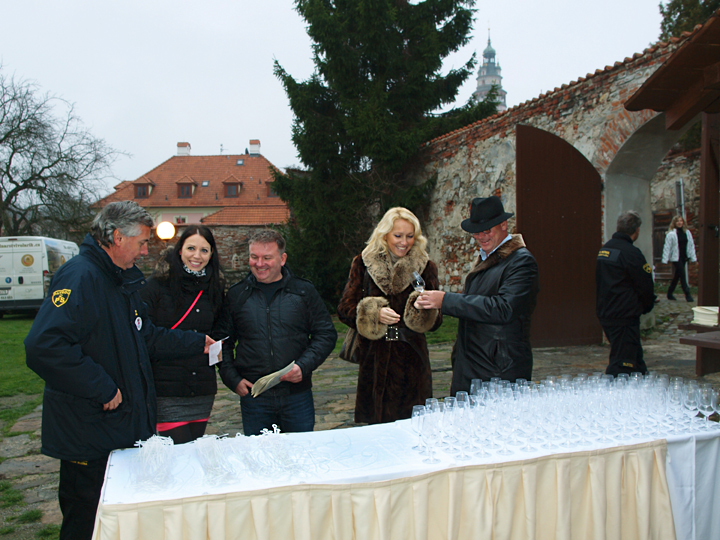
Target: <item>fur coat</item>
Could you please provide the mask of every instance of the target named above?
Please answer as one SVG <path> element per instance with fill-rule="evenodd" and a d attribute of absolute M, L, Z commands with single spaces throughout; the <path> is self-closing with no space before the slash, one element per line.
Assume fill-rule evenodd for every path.
<path fill-rule="evenodd" d="M 340 320 L 360 333 L 360 358 L 355 413 L 355 422 L 382 423 L 410 417 L 413 405 L 424 404 L 426 398 L 432 397 L 432 378 L 426 341 L 424 333 L 438 328 L 443 320 L 439 310 L 417 310 L 413 304 L 418 295 L 411 286 L 413 270 L 421 274 L 428 290 L 438 288 L 437 266 L 423 253 L 414 247 L 393 265 L 389 253 L 358 255 L 353 261 L 348 280 L 337 310 Z M 399 330 L 399 341 L 388 341 L 384 338 L 388 326 L 378 322 L 381 307 L 389 307 L 401 315 L 401 321 L 396 326 Z"/>

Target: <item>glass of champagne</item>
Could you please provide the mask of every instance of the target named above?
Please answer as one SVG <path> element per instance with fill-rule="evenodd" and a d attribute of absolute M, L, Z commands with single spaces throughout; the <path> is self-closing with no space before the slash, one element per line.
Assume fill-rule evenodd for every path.
<path fill-rule="evenodd" d="M 412 285 L 415 290 L 420 293 L 424 292 L 425 283 L 421 275 L 417 271 L 413 271 L 413 278 Z"/>

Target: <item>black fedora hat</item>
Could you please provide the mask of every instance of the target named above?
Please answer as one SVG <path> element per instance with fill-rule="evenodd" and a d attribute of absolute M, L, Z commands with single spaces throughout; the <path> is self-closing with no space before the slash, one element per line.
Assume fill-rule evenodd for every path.
<path fill-rule="evenodd" d="M 492 196 L 487 198 L 476 198 L 472 200 L 470 218 L 462 221 L 461 225 L 462 229 L 470 233 L 475 233 L 488 230 L 512 217 L 514 213 L 505 212 L 502 202 L 498 196 Z"/>

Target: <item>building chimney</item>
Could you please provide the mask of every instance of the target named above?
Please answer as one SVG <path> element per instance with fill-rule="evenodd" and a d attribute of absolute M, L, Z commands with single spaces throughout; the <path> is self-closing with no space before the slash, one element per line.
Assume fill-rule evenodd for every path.
<path fill-rule="evenodd" d="M 190 143 L 186 142 L 178 142 L 177 145 L 177 155 L 180 156 L 190 156 L 191 154 L 191 147 Z"/>
<path fill-rule="evenodd" d="M 251 155 L 260 155 L 260 151 L 261 145 L 260 140 L 255 139 L 249 141 L 250 146 L 249 153 Z"/>

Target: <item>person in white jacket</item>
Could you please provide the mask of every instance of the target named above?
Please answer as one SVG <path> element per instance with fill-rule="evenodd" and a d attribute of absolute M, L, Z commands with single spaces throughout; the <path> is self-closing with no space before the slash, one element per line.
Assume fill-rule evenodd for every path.
<path fill-rule="evenodd" d="M 671 222 L 665 240 L 662 257 L 662 263 L 672 262 L 673 266 L 673 277 L 667 292 L 667 298 L 670 300 L 675 300 L 673 293 L 679 280 L 687 301 L 692 303 L 693 299 L 688 286 L 686 275 L 686 264 L 688 260 L 692 262 L 697 262 L 695 248 L 692 234 L 688 231 L 684 220 L 681 215 L 676 215 Z"/>

